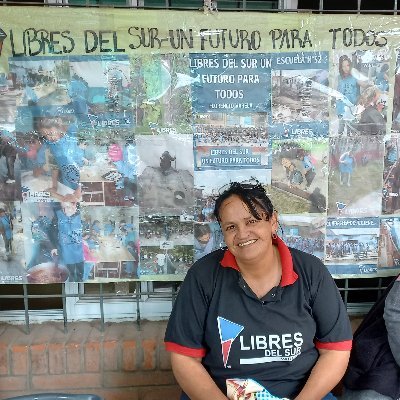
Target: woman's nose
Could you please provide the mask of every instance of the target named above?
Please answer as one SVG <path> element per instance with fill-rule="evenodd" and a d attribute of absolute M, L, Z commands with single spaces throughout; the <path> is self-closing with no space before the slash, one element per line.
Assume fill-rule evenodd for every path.
<path fill-rule="evenodd" d="M 237 228 L 237 236 L 238 238 L 247 237 L 248 233 L 248 227 L 244 224 L 242 225 L 238 225 Z"/>

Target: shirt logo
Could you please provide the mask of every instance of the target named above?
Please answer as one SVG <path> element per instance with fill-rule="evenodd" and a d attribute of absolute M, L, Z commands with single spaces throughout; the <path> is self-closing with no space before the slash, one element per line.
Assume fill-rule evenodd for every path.
<path fill-rule="evenodd" d="M 243 330 L 245 326 L 242 326 L 226 319 L 221 317 L 217 317 L 218 328 L 220 337 L 222 354 L 223 358 L 224 367 L 226 368 L 228 360 L 231 347 L 233 342 Z"/>
<path fill-rule="evenodd" d="M 339 216 L 345 208 L 346 208 L 347 204 L 342 202 L 336 202 L 337 209 Z"/>

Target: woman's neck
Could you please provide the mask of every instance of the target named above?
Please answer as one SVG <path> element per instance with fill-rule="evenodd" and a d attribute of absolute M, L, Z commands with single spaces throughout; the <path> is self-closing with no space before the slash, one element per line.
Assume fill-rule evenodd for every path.
<path fill-rule="evenodd" d="M 282 272 L 281 259 L 276 245 L 272 246 L 273 251 L 269 260 L 262 259 L 257 265 L 239 265 L 240 270 L 243 278 L 259 299 L 264 296 L 274 287 L 278 286 L 281 280 Z"/>

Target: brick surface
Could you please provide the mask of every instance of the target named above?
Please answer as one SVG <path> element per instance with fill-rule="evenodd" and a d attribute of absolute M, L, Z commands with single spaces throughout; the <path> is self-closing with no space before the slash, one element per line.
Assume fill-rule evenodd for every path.
<path fill-rule="evenodd" d="M 103 385 L 108 388 L 115 387 L 124 387 L 147 386 L 170 385 L 175 384 L 175 380 L 173 376 L 172 372 L 156 371 L 152 372 L 135 372 L 131 373 L 127 372 L 105 372 L 103 375 Z"/>
<path fill-rule="evenodd" d="M 30 364 L 32 374 L 44 374 L 48 373 L 48 360 L 47 345 L 44 343 L 40 344 L 35 344 L 30 346 L 31 366 Z"/>
<path fill-rule="evenodd" d="M 48 375 L 44 376 L 42 375 L 32 376 L 32 389 L 36 391 L 45 389 L 51 391 L 62 391 L 68 390 L 72 388 L 77 389 L 82 389 L 81 392 L 85 391 L 89 391 L 90 388 L 96 388 L 101 387 L 102 379 L 101 374 L 76 374 L 54 375 Z"/>
<path fill-rule="evenodd" d="M 8 350 L 8 346 L 2 343 L 0 343 L 0 376 L 2 375 L 6 375 L 9 373 L 9 369 Z"/>
<path fill-rule="evenodd" d="M 13 345 L 11 349 L 12 354 L 11 359 L 12 357 L 12 371 L 13 375 L 26 375 L 28 372 L 28 346 L 26 345 Z"/>
<path fill-rule="evenodd" d="M 63 323 L 51 323 L 40 326 L 31 325 L 29 334 L 22 328 L 0 323 L 0 400 L 16 396 L 44 392 L 83 393 L 97 394 L 105 400 L 150 400 L 155 399 L 178 400 L 180 391 L 170 368 L 169 355 L 165 352 L 162 338 L 165 330 L 165 322 L 160 323 L 146 321 L 140 326 L 130 323 L 122 323 L 106 324 L 104 332 L 100 331 L 98 322 L 82 322 L 68 324 L 68 330 L 64 331 Z"/>
<path fill-rule="evenodd" d="M 84 360 L 85 367 L 85 371 L 88 372 L 96 372 L 100 371 L 101 361 L 100 347 L 100 343 L 98 342 L 89 342 L 85 344 L 85 362 Z"/>
<path fill-rule="evenodd" d="M 170 353 L 165 350 L 165 348 L 163 340 L 161 341 L 160 341 L 158 345 L 159 351 L 159 369 L 164 370 L 171 370 L 171 364 L 170 357 Z"/>
<path fill-rule="evenodd" d="M 82 366 L 82 348 L 80 344 L 76 343 L 67 343 L 66 346 L 66 369 L 67 373 L 78 373 L 83 371 Z"/>
<path fill-rule="evenodd" d="M 156 367 L 156 352 L 157 342 L 153 339 L 145 339 L 142 341 L 143 357 L 142 369 L 147 370 L 154 370 Z"/>
<path fill-rule="evenodd" d="M 118 370 L 118 365 L 119 353 L 118 342 L 116 341 L 105 341 L 107 342 L 103 342 L 103 370 L 106 371 L 114 371 Z"/>
<path fill-rule="evenodd" d="M 66 372 L 66 362 L 65 345 L 62 343 L 50 343 L 48 347 L 49 357 L 49 370 L 50 374 L 62 374 Z"/>
<path fill-rule="evenodd" d="M 9 377 L 0 377 L 0 389 L 1 387 L 0 393 L 2 393 L 6 388 L 8 392 L 9 391 L 26 390 L 28 389 L 28 381 L 26 377 L 19 377 L 11 376 Z"/>
<path fill-rule="evenodd" d="M 132 340 L 127 340 L 123 342 L 122 347 L 122 369 L 126 371 L 132 371 L 136 370 L 136 341 Z"/>

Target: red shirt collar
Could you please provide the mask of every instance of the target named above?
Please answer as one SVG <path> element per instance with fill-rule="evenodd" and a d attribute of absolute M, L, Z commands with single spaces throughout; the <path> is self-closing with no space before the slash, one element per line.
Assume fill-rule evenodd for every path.
<path fill-rule="evenodd" d="M 273 239 L 273 244 L 277 246 L 280 255 L 282 267 L 282 275 L 280 285 L 282 287 L 290 285 L 294 283 L 298 279 L 298 275 L 293 269 L 293 262 L 291 254 L 289 249 L 283 241 L 278 237 L 275 239 Z M 223 258 L 220 263 L 222 267 L 229 267 L 234 269 L 240 271 L 239 267 L 233 254 L 227 249 L 224 254 Z"/>

